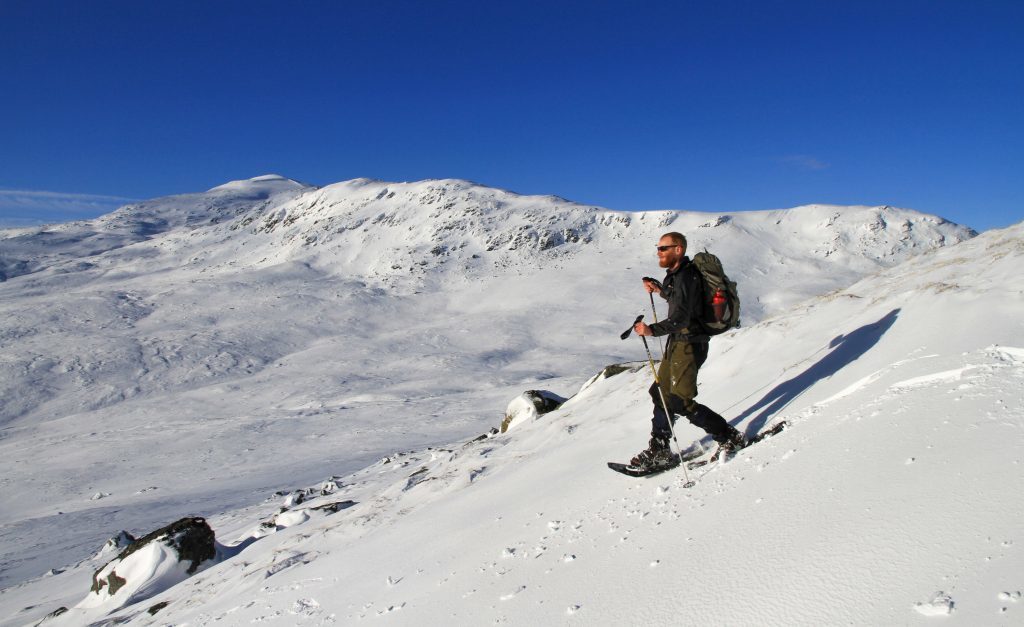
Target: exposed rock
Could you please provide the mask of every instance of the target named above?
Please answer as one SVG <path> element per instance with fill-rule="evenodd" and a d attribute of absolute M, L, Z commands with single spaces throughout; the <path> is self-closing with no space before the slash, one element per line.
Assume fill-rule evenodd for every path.
<path fill-rule="evenodd" d="M 107 541 L 107 545 L 116 548 L 125 548 L 137 540 L 133 535 L 126 531 L 123 530 Z"/>
<path fill-rule="evenodd" d="M 500 431 L 504 433 L 518 424 L 536 419 L 540 416 L 555 410 L 563 404 L 567 399 L 549 391 L 543 390 L 528 390 L 512 401 L 507 408 L 504 421 L 502 423 Z"/>
<path fill-rule="evenodd" d="M 353 506 L 357 504 L 357 502 L 352 500 L 343 500 L 313 507 L 311 509 L 318 511 L 323 511 L 329 513 L 334 513 Z"/>
<path fill-rule="evenodd" d="M 604 379 L 612 377 L 625 372 L 636 370 L 636 364 L 614 364 L 605 367 L 599 374 L 599 378 Z"/>
<path fill-rule="evenodd" d="M 600 372 L 584 383 L 580 390 L 577 394 L 581 394 L 594 384 L 601 380 L 609 378 L 625 372 L 636 372 L 641 369 L 648 367 L 648 362 L 626 362 L 628 363 L 614 364 L 607 366 Z"/>
<path fill-rule="evenodd" d="M 169 605 L 169 601 L 164 601 L 154 605 L 147 610 L 150 615 L 155 615 L 155 614 Z"/>
<path fill-rule="evenodd" d="M 108 557 L 110 555 L 116 555 L 136 541 L 136 538 L 126 531 L 122 530 L 116 535 L 107 540 L 103 547 L 95 557 L 97 559 Z"/>
<path fill-rule="evenodd" d="M 474 438 L 467 442 L 463 447 L 467 447 L 479 442 L 489 439 L 500 433 L 499 429 L 492 427 L 488 432 Z"/>
<path fill-rule="evenodd" d="M 128 582 L 116 572 L 117 567 L 139 550 L 153 543 L 160 543 L 174 551 L 178 557 L 179 562 L 190 562 L 186 571 L 189 575 L 194 574 L 202 563 L 216 558 L 215 537 L 213 531 L 203 518 L 192 517 L 182 519 L 132 542 L 113 560 L 105 565 L 94 573 L 91 591 L 98 594 L 105 593 L 112 596 Z"/>

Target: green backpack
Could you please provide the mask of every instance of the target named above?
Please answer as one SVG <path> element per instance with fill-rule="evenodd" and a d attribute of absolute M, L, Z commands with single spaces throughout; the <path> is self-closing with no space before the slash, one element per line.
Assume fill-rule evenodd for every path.
<path fill-rule="evenodd" d="M 717 335 L 740 325 L 740 303 L 736 283 L 730 280 L 725 273 L 721 262 L 717 256 L 705 250 L 696 254 L 691 261 L 703 277 L 704 289 L 704 308 L 698 319 L 708 335 Z"/>

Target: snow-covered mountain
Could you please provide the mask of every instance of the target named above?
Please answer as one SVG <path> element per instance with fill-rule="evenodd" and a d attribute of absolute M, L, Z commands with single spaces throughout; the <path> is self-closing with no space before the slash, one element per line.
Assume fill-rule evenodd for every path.
<path fill-rule="evenodd" d="M 225 184 L 203 193 L 168 197 L 127 206 L 99 220 L 0 233 L 4 245 L 0 256 L 10 277 L 45 269 L 62 272 L 92 269 L 82 260 L 147 239 L 151 244 L 125 255 L 105 255 L 99 267 L 114 267 L 128 260 L 156 270 L 187 263 L 192 270 L 223 271 L 238 267 L 259 268 L 300 261 L 333 274 L 394 282 L 413 277 L 428 283 L 472 280 L 504 273 L 507 268 L 558 270 L 562 261 L 588 251 L 615 256 L 620 263 L 650 263 L 649 251 L 638 245 L 640 237 L 656 237 L 667 229 L 685 231 L 699 244 L 726 255 L 738 250 L 752 263 L 736 269 L 756 298 L 747 299 L 753 319 L 761 319 L 765 310 L 756 287 L 769 271 L 791 299 L 817 293 L 822 284 L 837 283 L 903 260 L 922 251 L 971 237 L 976 233 L 936 217 L 890 207 L 845 207 L 817 205 L 779 211 L 712 214 L 693 212 L 623 212 L 576 204 L 553 196 L 524 196 L 459 180 L 436 180 L 399 184 L 357 179 L 317 189 L 274 175 Z M 807 280 L 806 272 L 824 279 L 811 286 L 790 286 L 786 276 Z M 71 267 L 60 262 L 73 257 Z"/>
<path fill-rule="evenodd" d="M 230 378 L 259 377 L 267 365 L 325 342 L 346 338 L 345 354 L 378 354 L 360 339 L 404 337 L 411 317 L 433 360 L 449 361 L 464 353 L 449 334 L 466 335 L 458 326 L 483 321 L 485 363 L 505 366 L 511 353 L 562 339 L 568 341 L 550 353 L 599 350 L 587 368 L 600 367 L 615 347 L 608 332 L 645 305 L 635 291 L 638 275 L 656 272 L 649 246 L 668 228 L 689 233 L 695 249 L 709 248 L 721 256 L 742 290 L 744 320 L 749 323 L 928 249 L 969 238 L 974 232 L 934 217 L 892 208 L 812 206 L 783 211 L 714 215 L 686 212 L 628 213 L 578 205 L 552 197 L 530 197 L 453 180 L 398 185 L 358 179 L 316 190 L 275 175 L 226 184 L 204 193 L 170 197 L 128 206 L 98 220 L 11 232 L 1 240 L 0 259 L 15 283 L 4 285 L 3 338 L 11 343 L 12 368 L 0 383 L 6 403 L 0 410 L 0 425 L 47 420 L 140 398 L 185 391 Z M 532 320 L 567 330 L 533 343 L 518 337 Z M 580 316 L 596 297 L 601 303 L 598 313 Z M 555 376 L 550 363 L 540 369 L 539 376 Z M 556 374 L 577 373 L 575 365 Z"/>
<path fill-rule="evenodd" d="M 188 230 L 234 218 L 241 213 L 281 202 L 311 188 L 306 185 L 275 175 L 267 175 L 243 181 L 236 181 L 216 187 L 204 193 L 172 196 L 128 205 L 98 219 L 35 227 L 0 230 L 0 281 L 60 265 L 67 271 L 88 268 L 90 259 L 107 252 L 153 238 L 174 229 Z"/>
<path fill-rule="evenodd" d="M 644 444 L 647 375 L 642 370 L 600 381 L 544 421 L 449 452 L 425 450 L 497 426 L 508 401 L 525 389 L 544 387 L 568 396 L 605 365 L 642 357 L 642 351 L 616 336 L 635 316 L 650 309 L 638 278 L 658 272 L 652 248 L 662 231 L 677 230 L 721 256 L 743 295 L 745 328 L 717 341 L 701 389 L 709 404 L 752 428 L 783 413 L 797 418 L 825 392 L 844 400 L 884 378 L 861 372 L 862 356 L 903 323 L 922 334 L 945 314 L 908 320 L 907 307 L 889 307 L 895 299 L 955 299 L 993 286 L 881 280 L 834 292 L 886 267 L 893 278 L 920 262 L 957 272 L 952 251 L 966 249 L 963 263 L 984 273 L 1019 261 L 1019 232 L 1003 232 L 1012 243 L 990 267 L 975 257 L 994 233 L 928 255 L 921 254 L 971 238 L 973 232 L 931 216 L 892 208 L 812 206 L 782 211 L 713 215 L 688 212 L 631 213 L 584 206 L 552 197 L 529 197 L 452 180 L 397 184 L 360 180 L 315 189 L 276 177 L 130 206 L 92 223 L 0 233 L 0 255 L 14 272 L 0 286 L 3 354 L 0 456 L 3 471 L 2 584 L 8 586 L 85 559 L 78 567 L 0 591 L 0 603 L 22 621 L 79 601 L 95 566 L 87 558 L 121 528 L 143 533 L 186 515 L 207 515 L 222 542 L 246 535 L 279 504 L 256 505 L 277 489 L 308 486 L 336 474 L 354 506 L 256 542 L 244 554 L 270 555 L 314 529 L 352 541 L 325 551 L 338 554 L 375 547 L 372 537 L 396 541 L 416 516 L 427 516 L 439 531 L 468 539 L 468 561 L 491 549 L 466 527 L 470 519 L 495 540 L 528 523 L 547 536 L 600 544 L 605 539 L 574 525 L 592 514 L 615 528 L 650 518 L 616 510 L 614 500 L 641 502 L 653 484 L 612 482 L 602 461 L 630 456 Z M 417 598 L 437 598 L 426 614 L 411 612 L 418 602 L 393 603 L 410 622 L 421 624 L 450 611 L 477 623 L 539 585 L 544 576 L 522 559 L 535 550 L 510 538 L 493 560 L 493 575 L 514 565 L 539 578 L 491 599 L 466 602 L 417 586 Z M 671 488 L 658 495 L 659 528 L 679 519 L 694 497 Z M 447 561 L 424 549 L 402 562 L 395 551 L 366 569 L 421 569 Z M 79 254 L 85 240 L 142 223 L 159 225 Z M 376 604 L 353 611 L 356 596 L 327 612 L 347 620 L 385 608 Z M 242 566 L 229 560 L 185 584 L 220 586 L 218 572 Z M 51 247 L 45 242 L 62 228 L 87 234 Z M 712 479 L 699 485 L 709 499 L 733 484 Z M 202 624 L 214 612 L 171 602 Z M 529 617 L 556 597 L 541 594 L 519 618 Z M 370 464 L 395 450 L 414 451 L 381 466 Z M 964 350 L 984 361 L 987 349 L 971 339 Z M 393 572 L 384 579 L 411 584 L 415 573 Z M 452 547 L 451 539 L 419 537 L 418 543 Z M 372 576 L 343 584 L 352 590 L 375 584 Z M 315 619 L 321 599 L 296 609 Z M 628 560 L 625 542 L 604 560 Z M 977 329 L 978 338 L 999 330 L 1000 312 L 990 328 Z M 580 597 L 545 622 L 562 621 Z M 469 510 L 433 504 L 452 499 Z M 604 500 L 577 503 L 575 493 Z M 408 478 L 422 465 L 424 482 Z M 800 302 L 833 292 L 810 306 Z"/>

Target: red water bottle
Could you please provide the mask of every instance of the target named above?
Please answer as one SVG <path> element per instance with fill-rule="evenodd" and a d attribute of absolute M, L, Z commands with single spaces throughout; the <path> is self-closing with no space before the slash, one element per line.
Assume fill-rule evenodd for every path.
<path fill-rule="evenodd" d="M 721 322 L 725 315 L 725 309 L 727 301 L 725 293 L 722 289 L 717 289 L 712 298 L 711 303 L 716 323 L 717 322 Z"/>

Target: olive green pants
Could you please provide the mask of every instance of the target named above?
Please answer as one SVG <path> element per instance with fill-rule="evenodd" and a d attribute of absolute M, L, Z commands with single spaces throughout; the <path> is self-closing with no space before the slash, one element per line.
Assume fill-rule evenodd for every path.
<path fill-rule="evenodd" d="M 658 382 L 652 385 L 649 391 L 654 403 L 652 422 L 652 436 L 667 438 L 671 432 L 669 417 L 671 413 L 673 425 L 675 415 L 683 415 L 692 423 L 719 440 L 728 434 L 729 426 L 721 416 L 695 401 L 697 394 L 697 373 L 707 358 L 709 343 L 697 343 L 677 342 L 670 340 L 665 355 L 658 370 Z M 662 396 L 659 392 L 659 384 L 664 397 L 664 401 L 668 406 L 668 414 L 662 404 Z"/>
<path fill-rule="evenodd" d="M 670 340 L 667 348 L 665 357 L 662 361 L 658 370 L 658 379 L 667 402 L 670 396 L 675 397 L 684 410 L 678 413 L 688 414 L 696 411 L 696 404 L 694 400 L 698 393 L 697 384 L 697 374 L 707 357 L 708 343 L 693 344 L 685 342 L 678 342 Z M 670 401 L 670 410 L 673 405 Z"/>

